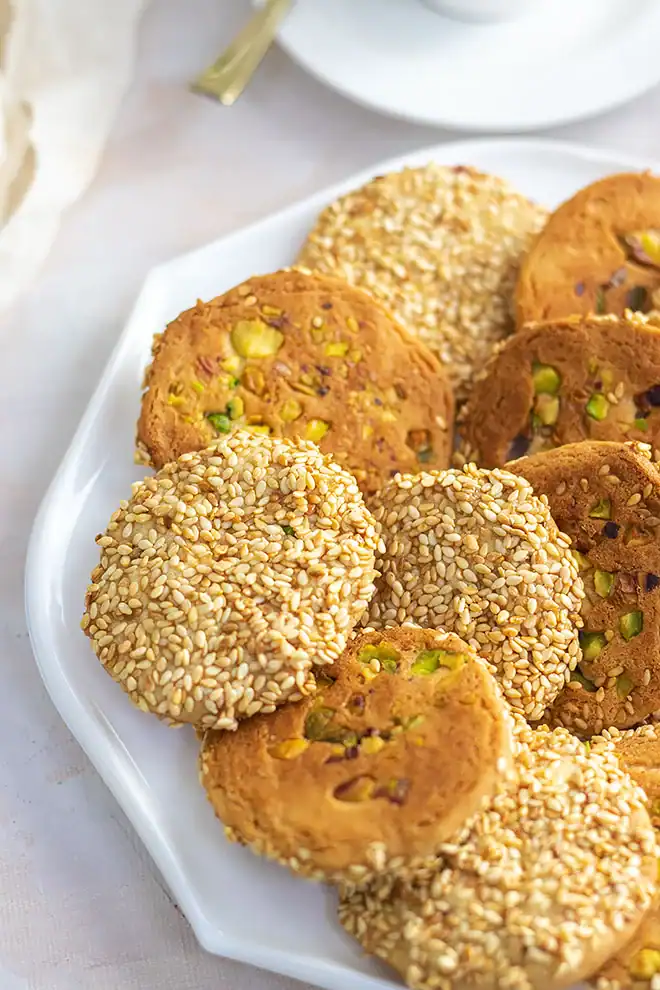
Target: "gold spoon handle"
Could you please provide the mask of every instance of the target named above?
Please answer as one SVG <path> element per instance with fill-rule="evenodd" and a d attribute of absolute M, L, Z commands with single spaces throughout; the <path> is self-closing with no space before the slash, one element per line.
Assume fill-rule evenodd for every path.
<path fill-rule="evenodd" d="M 293 0 L 266 0 L 265 4 L 251 19 L 218 59 L 193 82 L 192 88 L 196 91 L 212 96 L 227 106 L 232 105 L 243 91 L 274 40 L 278 27 L 291 6 Z"/>

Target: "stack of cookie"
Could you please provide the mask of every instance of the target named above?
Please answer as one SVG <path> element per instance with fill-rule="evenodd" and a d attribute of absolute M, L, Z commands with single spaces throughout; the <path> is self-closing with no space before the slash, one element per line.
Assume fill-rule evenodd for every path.
<path fill-rule="evenodd" d="M 157 472 L 135 486 L 98 539 L 100 559 L 88 590 L 83 626 L 101 663 L 137 706 L 174 725 L 191 723 L 202 736 L 199 776 L 228 837 L 308 878 L 338 886 L 342 925 L 418 990 L 562 988 L 586 978 L 613 990 L 660 975 L 656 889 L 657 719 L 660 714 L 660 471 L 654 431 L 660 432 L 660 334 L 649 311 L 660 276 L 660 242 L 632 195 L 653 201 L 659 181 L 649 176 L 615 177 L 582 192 L 547 220 L 547 213 L 498 179 L 467 168 L 430 166 L 379 178 L 334 203 L 320 216 L 292 269 L 257 277 L 182 314 L 155 340 L 138 423 L 138 457 Z M 531 316 L 552 321 L 515 328 Z"/>

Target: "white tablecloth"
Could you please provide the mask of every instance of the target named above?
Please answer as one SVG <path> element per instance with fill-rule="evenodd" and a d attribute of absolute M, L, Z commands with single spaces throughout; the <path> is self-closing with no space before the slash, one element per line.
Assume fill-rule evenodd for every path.
<path fill-rule="evenodd" d="M 240 226 L 371 163 L 453 135 L 382 118 L 353 106 L 308 78 L 280 52 L 274 52 L 243 99 L 230 111 L 187 92 L 184 84 L 229 38 L 247 12 L 249 0 L 154 0 L 143 25 L 138 72 L 93 187 L 68 216 L 47 265 L 27 296 L 1 321 L 0 460 L 0 662 L 5 673 L 0 712 L 0 988 L 12 990 L 293 990 L 297 983 L 203 954 L 120 810 L 60 720 L 42 687 L 31 653 L 24 619 L 22 581 L 24 555 L 33 515 L 88 400 L 147 270 L 154 264 Z M 554 134 L 660 160 L 660 89 L 633 104 L 597 120 L 556 130 Z"/>

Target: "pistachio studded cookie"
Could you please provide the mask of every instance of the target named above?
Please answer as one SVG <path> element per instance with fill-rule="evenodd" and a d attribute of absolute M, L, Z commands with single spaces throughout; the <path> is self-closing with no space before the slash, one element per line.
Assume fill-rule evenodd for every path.
<path fill-rule="evenodd" d="M 466 397 L 469 383 L 489 355 L 494 344 L 511 333 L 514 325 L 511 301 L 521 259 L 547 217 L 547 211 L 518 193 L 506 181 L 465 166 L 447 167 L 433 163 L 372 179 L 364 186 L 341 197 L 322 212 L 298 257 L 298 264 L 361 286 L 383 301 L 409 331 L 438 354 L 461 401 Z"/>
<path fill-rule="evenodd" d="M 627 943 L 653 900 L 657 870 L 654 832 L 644 806 L 644 795 L 622 770 L 611 748 L 589 756 L 581 743 L 565 729 L 532 728 L 517 723 L 518 751 L 516 757 L 517 778 L 507 781 L 483 813 L 476 815 L 456 841 L 440 848 L 436 868 L 422 871 L 412 878 L 380 877 L 341 896 L 339 921 L 368 951 L 389 963 L 414 990 L 561 990 L 593 974 L 609 956 Z"/>
<path fill-rule="evenodd" d="M 499 778 L 512 767 L 511 719 L 489 668 L 455 635 L 411 627 L 386 630 L 386 634 L 367 632 L 354 639 L 329 675 L 337 679 L 320 687 L 317 696 L 281 708 L 275 714 L 243 722 L 235 733 L 207 733 L 201 752 L 201 781 L 229 837 L 312 878 L 357 881 L 389 869 L 404 870 L 416 861 L 429 860 L 439 843 L 451 837 L 495 790 Z"/>
<path fill-rule="evenodd" d="M 622 728 L 635 725 L 660 708 L 660 471 L 650 458 L 650 447 L 640 444 L 585 441 L 519 459 L 507 465 L 507 469 L 526 478 L 538 496 L 547 496 L 550 511 L 560 530 L 572 539 L 585 591 L 582 613 L 584 627 L 580 634 L 582 657 L 569 683 L 552 706 L 551 720 L 583 733 L 598 733 L 611 726 Z"/>
<path fill-rule="evenodd" d="M 238 430 L 204 451 L 183 455 L 156 474 L 133 486 L 132 494 L 112 516 L 105 533 L 96 539 L 102 553 L 88 589 L 82 626 L 103 666 L 140 708 L 173 722 L 191 722 L 203 728 L 232 729 L 241 719 L 314 691 L 314 671 L 336 660 L 372 595 L 377 532 L 354 478 L 308 442 L 257 436 Z"/>
<path fill-rule="evenodd" d="M 238 425 L 260 434 L 297 437 L 313 441 L 354 474 L 364 492 L 371 492 L 398 470 L 415 472 L 425 465 L 447 467 L 453 438 L 453 400 L 451 388 L 437 359 L 420 343 L 410 337 L 382 307 L 366 293 L 326 276 L 283 271 L 249 280 L 208 303 L 201 303 L 177 317 L 154 342 L 152 363 L 147 371 L 138 432 L 139 456 L 158 467 L 188 451 L 200 449 Z"/>
<path fill-rule="evenodd" d="M 531 325 L 502 344 L 478 380 L 458 423 L 459 443 L 458 461 L 474 460 L 482 466 L 497 467 L 519 457 L 582 440 L 626 441 L 635 440 L 660 448 L 660 330 L 641 315 L 629 313 L 624 316 L 578 317 Z"/>
<path fill-rule="evenodd" d="M 446 629 L 461 637 L 492 664 L 508 703 L 531 721 L 539 720 L 566 684 L 579 658 L 578 632 L 583 589 L 568 538 L 558 530 L 544 501 L 535 496 L 528 481 L 501 470 L 486 471 L 467 464 L 463 471 L 426 472 L 416 477 L 400 475 L 386 484 L 371 505 L 382 532 L 383 547 L 377 559 L 376 593 L 362 622 L 378 629 L 410 620 L 423 627 Z"/>
<path fill-rule="evenodd" d="M 648 172 L 613 175 L 585 187 L 552 214 L 522 263 L 516 289 L 517 322 L 519 327 L 533 320 L 552 320 L 574 314 L 603 313 L 623 314 L 627 309 L 645 312 L 659 305 L 654 298 L 660 287 L 660 178 Z"/>

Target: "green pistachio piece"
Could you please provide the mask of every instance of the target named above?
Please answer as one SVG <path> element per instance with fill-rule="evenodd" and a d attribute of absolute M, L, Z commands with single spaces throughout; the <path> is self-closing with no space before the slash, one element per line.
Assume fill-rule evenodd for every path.
<path fill-rule="evenodd" d="M 311 419 L 307 424 L 305 428 L 304 438 L 317 443 L 320 442 L 330 429 L 330 424 L 320 419 Z"/>
<path fill-rule="evenodd" d="M 538 425 L 547 426 L 554 425 L 557 421 L 559 415 L 560 403 L 558 396 L 551 395 L 544 393 L 536 397 L 534 408 L 534 415 L 538 420 Z"/>
<path fill-rule="evenodd" d="M 629 968 L 629 972 L 633 979 L 640 981 L 651 982 L 656 975 L 660 973 L 660 950 L 648 947 L 645 947 L 638 952 L 631 962 Z"/>
<path fill-rule="evenodd" d="M 634 683 L 630 676 L 624 672 L 616 678 L 616 687 L 617 695 L 622 699 L 627 698 L 635 687 Z"/>
<path fill-rule="evenodd" d="M 287 399 L 284 403 L 280 410 L 280 415 L 283 422 L 292 422 L 299 418 L 303 411 L 301 404 L 296 399 Z"/>
<path fill-rule="evenodd" d="M 301 755 L 308 747 L 309 743 L 306 739 L 298 738 L 291 738 L 274 745 L 269 750 L 269 754 L 275 758 L 289 760 Z"/>
<path fill-rule="evenodd" d="M 258 359 L 272 356 L 278 352 L 284 341 L 284 336 L 281 332 L 258 319 L 239 321 L 232 330 L 230 337 L 232 345 L 237 354 L 244 358 Z"/>
<path fill-rule="evenodd" d="M 615 582 L 615 575 L 609 572 L 600 570 L 596 570 L 594 573 L 594 585 L 596 593 L 603 598 L 607 598 L 612 592 Z"/>
<path fill-rule="evenodd" d="M 230 419 L 226 413 L 215 412 L 213 413 L 207 413 L 206 417 L 217 433 L 225 434 L 230 432 L 232 428 Z"/>
<path fill-rule="evenodd" d="M 349 342 L 339 341 L 334 342 L 329 342 L 325 347 L 324 352 L 327 357 L 345 357 L 350 347 Z"/>
<path fill-rule="evenodd" d="M 389 673 L 396 673 L 401 656 L 399 652 L 389 643 L 384 641 L 379 644 L 369 644 L 361 648 L 357 655 L 358 662 L 368 665 L 374 659 L 379 661 L 381 669 Z"/>
<path fill-rule="evenodd" d="M 607 645 L 607 640 L 604 632 L 579 632 L 579 639 L 584 661 L 594 661 Z"/>
<path fill-rule="evenodd" d="M 630 259 L 644 265 L 649 265 L 655 267 L 660 267 L 660 230 L 652 229 L 633 231 L 625 235 L 621 239 Z"/>
<path fill-rule="evenodd" d="M 577 666 L 571 674 L 571 680 L 580 684 L 583 688 L 583 689 L 589 693 L 596 693 L 597 689 L 594 683 L 582 673 L 583 672 Z"/>
<path fill-rule="evenodd" d="M 350 779 L 341 784 L 336 787 L 333 793 L 335 798 L 340 801 L 352 803 L 359 803 L 371 799 L 375 791 L 376 783 L 374 779 L 366 775 L 362 775 Z"/>
<path fill-rule="evenodd" d="M 627 642 L 641 633 L 643 629 L 643 613 L 640 611 L 632 611 L 621 616 L 619 623 L 619 629 L 622 636 Z"/>
<path fill-rule="evenodd" d="M 580 571 L 585 571 L 590 569 L 590 563 L 587 557 L 583 554 L 578 551 L 574 550 L 572 555 L 575 557 L 578 567 Z"/>
<path fill-rule="evenodd" d="M 282 529 L 285 535 L 291 536 L 295 535 L 295 532 L 293 527 L 287 524 L 281 526 Z"/>
<path fill-rule="evenodd" d="M 603 421 L 607 416 L 610 408 L 610 404 L 605 396 L 601 393 L 593 393 L 588 401 L 586 405 L 586 414 L 597 421 Z"/>
<path fill-rule="evenodd" d="M 649 425 L 647 419 L 643 417 L 638 417 L 634 419 L 633 424 L 634 428 L 642 432 L 647 432 Z"/>
<path fill-rule="evenodd" d="M 236 396 L 227 402 L 227 412 L 231 420 L 235 420 L 244 415 L 244 401 L 240 396 Z"/>
<path fill-rule="evenodd" d="M 535 362 L 532 367 L 532 380 L 535 394 L 544 394 L 555 395 L 559 390 L 561 383 L 561 377 L 558 371 L 553 367 L 549 365 Z"/>
<path fill-rule="evenodd" d="M 598 500 L 594 505 L 589 513 L 589 517 L 592 518 L 609 520 L 611 517 L 611 501 L 606 498 Z"/>
<path fill-rule="evenodd" d="M 454 671 L 459 670 L 467 661 L 467 657 L 463 654 L 439 649 L 421 650 L 417 655 L 411 667 L 411 673 L 414 675 L 426 675 L 434 673 L 441 667 Z"/>

